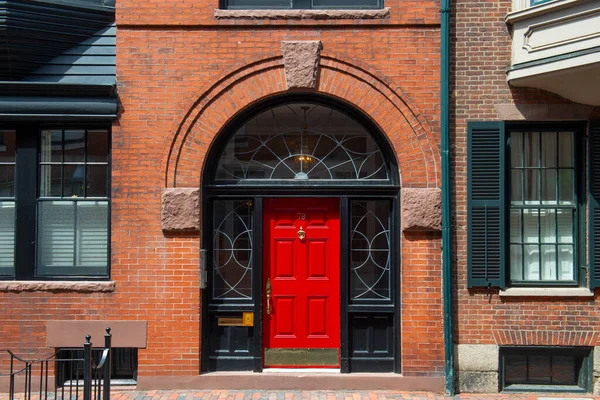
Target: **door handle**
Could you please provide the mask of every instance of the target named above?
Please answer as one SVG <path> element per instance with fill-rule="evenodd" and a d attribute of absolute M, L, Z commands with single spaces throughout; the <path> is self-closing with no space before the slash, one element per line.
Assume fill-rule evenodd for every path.
<path fill-rule="evenodd" d="M 266 313 L 267 315 L 271 314 L 271 309 L 270 305 L 271 293 L 272 290 L 271 285 L 270 278 L 268 278 L 266 284 L 266 290 L 265 288 L 266 296 Z"/>

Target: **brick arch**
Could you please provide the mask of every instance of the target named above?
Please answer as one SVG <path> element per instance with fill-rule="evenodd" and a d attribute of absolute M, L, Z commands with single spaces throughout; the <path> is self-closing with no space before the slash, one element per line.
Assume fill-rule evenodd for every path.
<path fill-rule="evenodd" d="M 400 88 L 383 79 L 367 66 L 347 62 L 333 54 L 321 54 L 319 80 L 315 92 L 338 99 L 353 106 L 372 120 L 386 136 L 396 155 L 402 187 L 433 188 L 440 186 L 439 155 L 437 143 L 430 128 L 415 106 Z M 276 95 L 285 94 L 287 90 L 282 57 L 278 56 L 254 61 L 241 68 L 232 71 L 209 88 L 190 108 L 176 131 L 166 162 L 165 187 L 199 187 L 206 156 L 214 140 L 221 131 L 239 112 L 256 103 Z"/>

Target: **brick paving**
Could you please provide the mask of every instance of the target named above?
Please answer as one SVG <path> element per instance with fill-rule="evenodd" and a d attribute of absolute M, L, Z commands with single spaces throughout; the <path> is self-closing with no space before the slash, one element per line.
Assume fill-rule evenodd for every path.
<path fill-rule="evenodd" d="M 461 394 L 453 397 L 429 392 L 381 391 L 290 391 L 250 390 L 246 391 L 236 390 L 205 390 L 195 391 L 191 390 L 169 391 L 134 391 L 112 392 L 111 400 L 398 400 L 402 399 L 427 400 L 491 400 L 495 399 L 528 400 L 541 400 L 541 398 L 564 399 L 600 399 L 600 397 L 583 394 L 544 394 L 538 393 L 530 394 Z"/>
<path fill-rule="evenodd" d="M 429 392 L 383 391 L 288 391 L 262 390 L 159 390 L 147 391 L 128 390 L 124 391 L 112 391 L 110 400 L 398 400 L 402 399 L 425 400 L 492 400 L 496 399 L 515 400 L 600 400 L 600 396 L 593 396 L 589 394 L 555 394 L 539 393 L 517 394 L 460 394 L 453 397 Z M 0 394 L 0 400 L 10 400 L 7 394 Z M 23 394 L 17 394 L 14 400 L 23 400 Z M 30 400 L 40 400 L 38 396 L 33 395 Z M 54 396 L 50 395 L 47 400 L 53 400 Z"/>

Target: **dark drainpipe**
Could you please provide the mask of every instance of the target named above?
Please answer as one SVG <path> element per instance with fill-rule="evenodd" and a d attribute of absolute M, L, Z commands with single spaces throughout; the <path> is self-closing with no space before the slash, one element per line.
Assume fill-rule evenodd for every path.
<path fill-rule="evenodd" d="M 440 52 L 441 78 L 440 108 L 441 132 L 441 156 L 442 178 L 442 246 L 443 282 L 444 328 L 443 327 L 445 358 L 445 379 L 446 395 L 455 395 L 454 374 L 454 341 L 452 295 L 452 269 L 451 204 L 451 182 L 449 150 L 450 146 L 449 123 L 449 67 L 450 53 L 449 49 L 450 31 L 450 0 L 441 0 L 441 48 Z"/>

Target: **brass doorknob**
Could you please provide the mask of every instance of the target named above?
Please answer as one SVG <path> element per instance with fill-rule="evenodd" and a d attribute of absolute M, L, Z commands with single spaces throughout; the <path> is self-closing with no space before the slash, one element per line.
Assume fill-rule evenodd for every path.
<path fill-rule="evenodd" d="M 271 286 L 270 278 L 268 278 L 266 284 L 266 291 L 265 289 L 266 295 L 266 314 L 270 314 L 271 312 L 270 302 L 271 294 L 272 289 Z"/>

